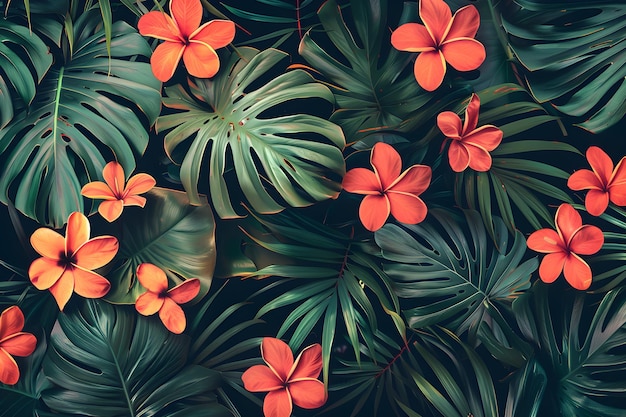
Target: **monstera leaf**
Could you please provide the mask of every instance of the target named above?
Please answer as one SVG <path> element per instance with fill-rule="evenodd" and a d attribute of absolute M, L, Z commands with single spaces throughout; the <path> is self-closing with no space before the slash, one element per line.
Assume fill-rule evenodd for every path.
<path fill-rule="evenodd" d="M 152 124 L 160 110 L 160 84 L 151 74 L 149 64 L 127 59 L 133 56 L 149 56 L 151 50 L 143 38 L 131 27 L 122 21 L 114 23 L 110 60 L 107 53 L 103 30 L 94 30 L 94 15 L 97 22 L 98 11 L 93 11 L 81 15 L 73 26 L 73 54 L 65 62 L 54 66 L 45 76 L 30 107 L 16 115 L 10 125 L 0 131 L 0 151 L 2 166 L 0 174 L 0 202 L 12 201 L 17 209 L 39 222 L 57 227 L 62 226 L 71 212 L 83 210 L 83 200 L 80 194 L 81 186 L 91 178 L 99 178 L 106 161 L 116 157 L 128 174 L 135 169 L 135 156 L 143 154 L 148 142 L 145 120 Z"/>
<path fill-rule="evenodd" d="M 526 242 L 521 232 L 516 231 L 510 243 L 509 233 L 501 219 L 494 217 L 495 237 L 495 249 L 491 246 L 479 215 L 476 211 L 465 211 L 465 219 L 455 219 L 449 212 L 433 208 L 428 215 L 432 221 L 417 225 L 403 225 L 387 224 L 374 235 L 386 261 L 382 269 L 395 281 L 396 292 L 400 297 L 409 299 L 418 306 L 403 311 L 410 326 L 417 329 L 436 324 L 444 324 L 458 334 L 467 331 L 475 332 L 485 316 L 509 309 L 511 301 L 530 286 L 529 277 L 537 267 L 537 258 L 520 263 L 526 251 Z M 466 234 L 462 223 L 467 223 L 470 233 Z"/>
<path fill-rule="evenodd" d="M 171 416 L 183 414 L 179 411 L 185 409 L 184 416 L 230 416 L 230 411 L 217 404 L 214 392 L 222 382 L 218 372 L 196 365 L 187 365 L 187 359 L 189 339 L 184 335 L 175 335 L 167 331 L 156 318 L 140 316 L 132 307 L 111 305 L 98 300 L 86 300 L 79 309 L 60 315 L 57 326 L 52 332 L 49 349 L 43 365 L 43 373 L 54 386 L 42 391 L 42 400 L 52 410 L 66 415 L 117 416 Z"/>
<path fill-rule="evenodd" d="M 593 132 L 599 132 L 613 125 L 621 120 L 626 110 L 626 44 L 622 41 L 626 35 L 626 4 L 620 0 L 604 0 L 591 2 L 582 0 L 564 1 L 540 0 L 508 0 L 501 3 L 503 26 L 509 36 L 509 44 L 521 64 L 520 69 L 536 100 L 541 103 L 549 102 L 560 111 L 578 119 L 580 127 Z"/>
<path fill-rule="evenodd" d="M 43 41 L 35 34 L 29 31 L 28 28 L 4 19 L 0 19 L 0 98 L 0 128 L 4 128 L 13 118 L 15 111 L 14 107 L 17 100 L 21 100 L 21 107 L 29 105 L 35 96 L 37 85 L 41 80 L 52 64 L 52 55 Z M 32 67 L 34 74 L 30 72 Z"/>
<path fill-rule="evenodd" d="M 172 286 L 181 283 L 183 278 L 199 278 L 201 283 L 200 298 L 208 292 L 211 283 L 216 261 L 215 242 L 215 230 L 212 212 L 207 204 L 197 207 L 191 206 L 184 192 L 158 188 L 154 188 L 145 195 L 147 200 L 145 208 L 126 208 L 121 217 L 123 226 L 119 257 L 123 259 L 123 264 L 108 275 L 112 283 L 112 289 L 106 297 L 111 302 L 133 304 L 138 296 L 145 291 L 136 278 L 136 272 L 138 265 L 145 262 L 154 264 L 165 271 Z"/>
<path fill-rule="evenodd" d="M 221 218 L 239 217 L 231 201 L 236 192 L 233 182 L 226 181 L 226 171 L 233 169 L 240 189 L 254 210 L 261 213 L 274 213 L 283 209 L 285 204 L 299 207 L 337 196 L 341 188 L 339 181 L 346 171 L 341 150 L 345 144 L 343 134 L 339 126 L 319 117 L 306 114 L 294 114 L 288 107 L 300 99 L 319 104 L 314 98 L 332 102 L 333 97 L 328 88 L 316 82 L 305 71 L 296 70 L 281 74 L 259 85 L 271 69 L 289 55 L 275 49 L 260 51 L 250 48 L 239 48 L 236 54 L 231 55 L 215 78 L 190 80 L 191 96 L 182 86 L 166 87 L 167 98 L 163 100 L 165 106 L 183 111 L 159 117 L 157 127 L 159 131 L 170 130 L 165 137 L 165 149 L 171 157 L 180 144 L 189 140 L 188 149 L 182 161 L 180 176 L 192 204 L 200 204 L 197 188 L 204 159 L 208 159 L 208 179 L 212 205 Z"/>
<path fill-rule="evenodd" d="M 420 89 L 413 75 L 412 54 L 398 51 L 391 47 L 389 25 L 387 21 L 388 1 L 350 1 L 350 11 L 354 20 L 354 30 L 350 30 L 335 0 L 327 0 L 317 12 L 327 40 L 314 41 L 317 32 L 313 29 L 306 33 L 300 44 L 299 52 L 312 68 L 326 77 L 331 82 L 337 108 L 330 119 L 342 127 L 349 142 L 355 142 L 373 130 L 392 129 L 407 131 L 422 125 L 430 125 L 437 114 L 453 101 L 470 93 L 467 87 L 448 89 L 443 87 L 433 94 Z M 400 24 L 418 19 L 417 2 L 406 2 Z M 329 40 L 341 55 L 336 57 L 331 55 L 325 45 Z"/>

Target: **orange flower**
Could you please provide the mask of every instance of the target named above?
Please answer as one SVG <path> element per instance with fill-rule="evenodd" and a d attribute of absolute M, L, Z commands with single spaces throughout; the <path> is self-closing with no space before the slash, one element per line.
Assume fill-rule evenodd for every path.
<path fill-rule="evenodd" d="M 460 9 L 452 16 L 450 7 L 442 0 L 420 0 L 419 5 L 419 16 L 424 24 L 410 23 L 403 24 L 392 33 L 391 43 L 397 50 L 419 53 L 414 65 L 415 78 L 421 87 L 428 91 L 434 91 L 441 85 L 446 71 L 446 62 L 459 71 L 469 71 L 477 69 L 485 60 L 486 54 L 484 46 L 478 41 L 474 39 L 480 23 L 480 17 L 476 8 L 471 4 Z"/>
<path fill-rule="evenodd" d="M 173 333 L 178 334 L 182 333 L 186 327 L 186 319 L 183 311 L 179 304 L 187 303 L 197 296 L 200 290 L 200 282 L 197 278 L 189 279 L 174 287 L 168 290 L 168 281 L 165 272 L 155 265 L 148 263 L 141 263 L 137 269 L 137 277 L 142 286 L 148 290 L 139 296 L 136 301 L 135 307 L 139 313 L 146 316 L 154 314 L 158 312 L 161 320 L 167 329 Z"/>
<path fill-rule="evenodd" d="M 374 171 L 363 168 L 354 168 L 347 172 L 343 180 L 343 188 L 348 192 L 366 195 L 359 208 L 359 216 L 365 228 L 371 231 L 375 231 L 382 227 L 391 213 L 395 219 L 403 223 L 412 224 L 420 223 L 426 217 L 427 209 L 425 204 L 419 197 L 429 186 L 432 174 L 431 168 L 424 165 L 414 165 L 401 173 L 402 162 L 399 153 L 391 146 L 382 142 L 377 142 L 372 149 L 370 159 Z"/>
<path fill-rule="evenodd" d="M 116 256 L 118 249 L 118 240 L 112 236 L 100 236 L 89 240 L 90 230 L 90 225 L 86 216 L 79 212 L 74 212 L 68 218 L 66 234 L 65 238 L 57 232 L 47 228 L 38 228 L 32 235 L 30 239 L 32 247 L 43 257 L 34 260 L 31 264 L 28 271 L 30 279 L 34 286 L 40 290 L 49 289 L 56 301 L 61 312 L 74 291 L 85 298 L 99 298 L 107 294 L 110 288 L 110 282 L 100 275 L 92 271 L 109 263 Z"/>
<path fill-rule="evenodd" d="M 437 118 L 437 125 L 446 137 L 451 140 L 448 152 L 449 163 L 454 172 L 463 172 L 468 166 L 475 171 L 487 171 L 491 168 L 492 160 L 489 152 L 494 150 L 502 141 L 503 133 L 500 129 L 492 125 L 485 125 L 477 128 L 480 100 L 478 95 L 473 94 L 465 111 L 465 119 L 463 125 L 457 113 L 447 111 L 440 113 Z"/>
<path fill-rule="evenodd" d="M 615 168 L 611 159 L 603 150 L 595 146 L 590 146 L 585 154 L 592 170 L 582 169 L 575 172 L 569 177 L 567 185 L 571 189 L 576 191 L 583 190 L 589 190 L 585 199 L 585 206 L 588 213 L 594 216 L 600 216 L 606 209 L 610 201 L 619 206 L 626 206 L 626 163 L 624 163 L 625 157 L 620 160 Z"/>
<path fill-rule="evenodd" d="M 151 67 L 156 78 L 163 82 L 168 81 L 173 75 L 180 60 L 181 55 L 188 72 L 193 76 L 200 78 L 211 78 L 218 72 L 220 64 L 216 49 L 224 47 L 233 41 L 235 34 L 235 27 L 233 21 L 223 20 L 213 20 L 200 26 L 203 10 L 200 0 L 170 0 L 169 5 L 171 17 L 165 13 L 157 11 L 152 11 L 144 15 L 139 19 L 138 26 L 139 31 L 142 35 L 157 38 L 165 41 L 156 48 L 151 57 Z"/>
<path fill-rule="evenodd" d="M 17 383 L 21 374 L 13 356 L 24 357 L 30 355 L 35 349 L 37 341 L 34 335 L 22 331 L 24 324 L 24 315 L 18 306 L 11 306 L 3 311 L 0 316 L 0 382 L 4 384 L 13 385 Z"/>
<path fill-rule="evenodd" d="M 286 343 L 278 339 L 267 337 L 262 340 L 261 352 L 262 357 L 267 365 L 254 365 L 243 373 L 242 378 L 246 390 L 253 392 L 268 392 L 264 400 L 263 409 L 264 417 L 289 417 L 292 412 L 292 401 L 299 407 L 307 409 L 314 409 L 323 406 L 327 399 L 327 394 L 323 383 L 317 379 L 322 369 L 321 345 L 317 344 L 309 346 L 302 351 L 294 362 L 292 351 Z"/>
<path fill-rule="evenodd" d="M 570 204 L 561 204 L 557 210 L 555 218 L 556 230 L 546 228 L 533 232 L 527 240 L 527 246 L 534 251 L 547 254 L 541 261 L 539 272 L 541 280 L 547 283 L 553 283 L 562 272 L 570 285 L 576 289 L 583 290 L 588 289 L 592 281 L 592 274 L 589 265 L 578 255 L 592 255 L 599 251 L 604 242 L 604 235 L 598 227 L 590 225 L 582 225 L 582 218 Z"/>
<path fill-rule="evenodd" d="M 100 204 L 98 210 L 102 217 L 111 223 L 121 215 L 124 206 L 139 206 L 143 208 L 146 202 L 145 198 L 138 195 L 148 191 L 154 187 L 156 183 L 155 179 L 148 174 L 142 173 L 136 175 L 130 178 L 125 186 L 125 175 L 122 166 L 117 162 L 113 161 L 108 163 L 103 170 L 103 177 L 106 182 L 95 181 L 87 184 L 82 188 L 81 193 L 83 196 L 94 199 L 105 199 Z"/>

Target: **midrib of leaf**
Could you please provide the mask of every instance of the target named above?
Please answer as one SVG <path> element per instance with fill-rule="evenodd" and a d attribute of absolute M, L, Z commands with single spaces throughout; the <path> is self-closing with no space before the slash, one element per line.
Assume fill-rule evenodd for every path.
<path fill-rule="evenodd" d="M 65 67 L 63 65 L 59 71 L 56 90 L 55 94 L 54 109 L 52 130 L 53 150 L 53 154 L 55 163 L 55 167 L 54 171 L 56 180 L 55 181 L 57 188 L 61 182 L 58 176 L 61 171 L 58 167 L 59 166 L 57 144 L 58 140 L 62 139 L 56 135 L 59 133 L 57 131 L 59 112 L 61 94 Z M 63 190 L 57 189 L 58 195 L 63 195 Z"/>
<path fill-rule="evenodd" d="M 138 256 L 143 252 L 148 250 L 151 246 L 155 244 L 168 233 L 184 219 L 190 213 L 188 213 L 176 222 L 158 234 L 158 236 L 137 250 L 131 253 L 128 253 L 128 257 L 133 259 Z"/>

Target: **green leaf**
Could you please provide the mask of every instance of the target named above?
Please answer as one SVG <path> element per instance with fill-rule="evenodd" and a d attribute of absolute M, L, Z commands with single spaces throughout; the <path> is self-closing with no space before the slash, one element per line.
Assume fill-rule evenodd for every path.
<path fill-rule="evenodd" d="M 548 387 L 548 376 L 539 361 L 535 358 L 531 358 L 522 369 L 518 370 L 509 385 L 509 390 L 507 398 L 506 407 L 504 413 L 504 417 L 538 417 L 542 399 Z"/>
<path fill-rule="evenodd" d="M 215 230 L 212 212 L 207 204 L 196 207 L 190 205 L 184 192 L 155 187 L 145 195 L 147 200 L 145 208 L 126 207 L 120 219 L 123 225 L 118 258 L 124 259 L 122 264 L 108 275 L 113 287 L 105 298 L 111 302 L 133 304 L 138 296 L 145 291 L 135 276 L 137 267 L 144 262 L 152 263 L 165 271 L 172 286 L 179 284 L 184 279 L 199 278 L 201 283 L 199 298 L 207 293 L 211 284 L 216 261 Z"/>
<path fill-rule="evenodd" d="M 285 205 L 300 207 L 337 196 L 341 188 L 339 181 L 346 171 L 341 151 L 345 144 L 343 134 L 339 126 L 319 117 L 306 114 L 296 114 L 287 108 L 293 101 L 317 99 L 333 101 L 332 93 L 302 70 L 295 70 L 276 76 L 257 88 L 251 89 L 288 55 L 275 49 L 268 49 L 260 52 L 251 48 L 241 48 L 224 61 L 223 69 L 212 79 L 190 80 L 191 95 L 180 85 L 165 88 L 167 96 L 163 101 L 164 105 L 181 111 L 159 117 L 157 127 L 159 131 L 171 130 L 165 135 L 165 148 L 170 157 L 178 146 L 185 142 L 189 147 L 182 161 L 181 180 L 192 204 L 198 204 L 198 186 L 203 160 L 208 160 L 208 179 L 212 205 L 221 218 L 239 217 L 232 204 L 233 195 L 238 191 L 234 181 L 226 181 L 226 171 L 233 169 L 239 187 L 254 210 L 261 213 L 274 213 L 283 209 Z M 286 115 L 272 116 L 277 110 Z"/>
<path fill-rule="evenodd" d="M 354 20 L 351 30 L 335 0 L 328 0 L 318 9 L 318 16 L 323 28 L 323 36 L 319 41 L 314 40 L 317 32 L 313 30 L 306 33 L 300 44 L 299 53 L 314 70 L 322 74 L 331 84 L 337 108 L 330 118 L 343 128 L 349 143 L 356 142 L 372 131 L 387 130 L 409 131 L 424 126 L 430 126 L 436 115 L 456 99 L 469 95 L 468 87 L 440 88 L 436 93 L 428 93 L 420 88 L 413 75 L 412 54 L 398 51 L 391 47 L 389 26 L 396 23 L 387 21 L 388 6 L 386 1 L 350 1 L 350 11 Z M 417 19 L 417 3 L 405 2 L 400 24 Z M 330 41 L 340 55 L 333 56 L 325 45 Z"/>
<path fill-rule="evenodd" d="M 530 277 L 537 267 L 537 259 L 521 262 L 526 250 L 526 240 L 518 230 L 510 243 L 509 233 L 501 219 L 493 217 L 496 240 L 496 249 L 491 245 L 478 213 L 474 211 L 464 211 L 465 219 L 456 219 L 448 212 L 438 209 L 431 209 L 429 215 L 430 221 L 417 225 L 406 225 L 402 227 L 389 223 L 375 233 L 376 242 L 381 248 L 383 258 L 390 262 L 383 263 L 384 270 L 395 283 L 394 287 L 399 297 L 409 299 L 418 306 L 403 311 L 408 323 L 415 330 L 436 324 L 445 325 L 459 334 L 469 330 L 471 334 L 476 332 L 479 324 L 490 315 L 510 309 L 510 304 L 516 297 L 530 286 Z M 470 233 L 466 233 L 463 223 L 467 224 Z"/>
<path fill-rule="evenodd" d="M 550 102 L 558 110 L 579 120 L 579 126 L 593 132 L 599 132 L 619 122 L 624 114 L 625 103 L 624 96 L 626 69 L 626 45 L 622 40 L 626 34 L 626 7 L 622 1 L 587 2 L 583 1 L 557 2 L 546 0 L 516 0 L 514 5 L 509 2 L 502 2 L 501 13 L 503 26 L 508 35 L 509 45 L 520 62 L 518 66 L 535 98 L 540 103 Z"/>
<path fill-rule="evenodd" d="M 10 199 L 21 212 L 43 224 L 61 227 L 71 212 L 83 210 L 83 199 L 79 191 L 90 179 L 99 178 L 106 162 L 115 158 L 129 175 L 135 168 L 135 158 L 143 153 L 148 143 L 148 134 L 144 118 L 151 124 L 160 112 L 160 84 L 150 73 L 149 64 L 127 59 L 131 57 L 149 56 L 151 51 L 145 40 L 131 27 L 122 21 L 114 24 L 110 60 L 106 50 L 103 30 L 92 32 L 97 10 L 82 14 L 74 24 L 74 53 L 68 61 L 49 70 L 39 88 L 31 106 L 15 116 L 10 125 L 0 131 L 0 154 L 2 158 L 2 170 L 0 174 L 0 201 L 5 203 Z"/>
<path fill-rule="evenodd" d="M 153 317 L 146 318 L 137 314 L 132 307 L 115 306 L 96 300 L 86 300 L 79 308 L 59 316 L 58 325 L 51 335 L 50 346 L 43 367 L 44 374 L 54 386 L 42 391 L 42 399 L 51 410 L 71 415 L 92 415 L 105 417 L 169 416 L 187 406 L 201 402 L 207 406 L 216 405 L 216 397 L 210 393 L 220 386 L 221 378 L 218 372 L 195 365 L 186 365 L 188 349 L 188 338 L 184 335 L 175 335 L 167 331 L 160 321 Z M 208 415 L 223 415 L 222 412 Z"/>

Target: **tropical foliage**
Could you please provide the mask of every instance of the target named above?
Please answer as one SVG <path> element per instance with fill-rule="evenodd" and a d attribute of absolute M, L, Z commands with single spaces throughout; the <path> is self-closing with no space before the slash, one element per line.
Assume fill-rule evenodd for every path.
<path fill-rule="evenodd" d="M 322 415 L 437 417 L 623 416 L 625 412 L 626 269 L 626 147 L 620 139 L 626 126 L 625 8 L 621 1 L 471 0 L 221 0 L 0 0 L 0 231 L 0 416 L 271 417 Z"/>

